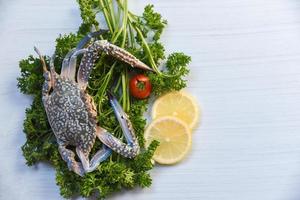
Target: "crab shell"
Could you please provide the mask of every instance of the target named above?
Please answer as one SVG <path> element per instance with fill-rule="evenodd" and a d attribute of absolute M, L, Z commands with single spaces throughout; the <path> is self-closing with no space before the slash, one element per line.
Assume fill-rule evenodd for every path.
<path fill-rule="evenodd" d="M 48 117 L 49 122 L 54 133 L 58 141 L 72 145 L 78 147 L 87 155 L 91 150 L 95 142 L 96 134 L 95 134 L 97 125 L 96 122 L 97 112 L 96 107 L 92 98 L 85 90 L 80 89 L 77 83 L 71 80 L 69 80 L 63 77 L 57 76 L 54 87 L 52 92 L 44 102 L 44 106 Z"/>

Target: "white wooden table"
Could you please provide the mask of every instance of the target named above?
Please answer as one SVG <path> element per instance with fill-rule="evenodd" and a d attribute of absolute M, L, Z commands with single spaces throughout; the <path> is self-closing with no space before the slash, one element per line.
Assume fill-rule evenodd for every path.
<path fill-rule="evenodd" d="M 150 189 L 129 191 L 115 195 L 109 199 L 128 199 L 132 198 L 144 200 L 156 199 L 247 200 L 300 200 L 300 0 L 185 0 L 148 0 L 144 1 L 132 0 L 129 7 L 139 14 L 146 3 L 153 3 L 170 23 L 163 36 L 163 40 L 168 52 L 182 51 L 193 57 L 188 90 L 196 95 L 203 108 L 203 119 L 201 125 L 194 134 L 193 149 L 189 157 L 181 164 L 169 167 L 157 167 L 152 171 L 154 182 Z M 34 53 L 32 47 L 36 44 L 46 54 L 51 55 L 54 49 L 54 41 L 59 33 L 67 33 L 76 30 L 80 23 L 79 13 L 75 0 L 18 0 L 10 1 L 0 0 L 0 65 L 1 69 L 0 82 L 0 199 L 16 200 L 20 199 L 45 200 L 61 199 L 55 180 L 53 168 L 44 164 L 39 164 L 35 167 L 26 167 L 20 148 L 25 140 L 22 130 L 22 124 L 24 117 L 24 109 L 30 105 L 31 98 L 21 95 L 16 87 L 16 78 L 19 74 L 18 60 Z"/>

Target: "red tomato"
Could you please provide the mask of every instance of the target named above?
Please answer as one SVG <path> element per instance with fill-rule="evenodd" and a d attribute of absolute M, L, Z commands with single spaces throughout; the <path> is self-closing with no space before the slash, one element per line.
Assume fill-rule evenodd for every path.
<path fill-rule="evenodd" d="M 142 74 L 140 74 L 133 76 L 130 80 L 129 87 L 130 85 L 130 91 L 131 95 L 139 99 L 143 99 L 148 98 L 151 92 L 152 88 L 150 81 L 148 77 Z"/>

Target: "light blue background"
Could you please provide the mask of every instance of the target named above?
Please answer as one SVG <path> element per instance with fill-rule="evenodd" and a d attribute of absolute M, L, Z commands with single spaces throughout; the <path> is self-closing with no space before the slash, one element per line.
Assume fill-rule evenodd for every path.
<path fill-rule="evenodd" d="M 146 3 L 153 3 L 169 22 L 163 40 L 168 53 L 174 51 L 182 51 L 192 56 L 191 72 L 189 78 L 188 90 L 195 95 L 201 104 L 203 111 L 203 119 L 200 126 L 195 132 L 193 138 L 193 150 L 185 161 L 175 166 L 165 167 L 156 167 L 152 172 L 154 181 L 151 188 L 143 190 L 139 189 L 114 195 L 110 199 L 137 199 L 148 200 L 152 199 L 225 200 L 300 200 L 300 2 L 296 0 L 185 0 L 150 0 L 144 1 L 132 0 L 129 7 L 140 14 Z M 16 200 L 20 199 L 45 200 L 61 199 L 52 168 L 44 164 L 40 164 L 34 167 L 26 167 L 20 148 L 25 140 L 22 128 L 24 109 L 30 105 L 31 99 L 19 93 L 16 87 L 16 78 L 19 74 L 18 60 L 34 53 L 32 48 L 35 44 L 46 54 L 51 55 L 54 49 L 54 41 L 59 33 L 67 33 L 76 30 L 80 23 L 79 13 L 75 0 L 14 0 L 8 1 L 0 0 L 0 106 L 0 199 Z"/>

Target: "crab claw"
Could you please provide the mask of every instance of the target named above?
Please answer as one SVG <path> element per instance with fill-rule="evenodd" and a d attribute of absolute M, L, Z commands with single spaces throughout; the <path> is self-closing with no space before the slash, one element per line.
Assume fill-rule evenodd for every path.
<path fill-rule="evenodd" d="M 156 71 L 151 68 L 144 63 L 138 60 L 136 64 L 135 63 L 135 67 L 145 70 L 149 71 L 157 73 L 156 72 Z"/>
<path fill-rule="evenodd" d="M 154 70 L 138 59 L 130 53 L 124 49 L 117 46 L 108 42 L 107 40 L 99 40 L 94 42 L 95 48 L 99 51 L 103 51 L 107 54 L 112 56 L 126 63 L 127 63 L 133 67 L 139 68 L 141 69 L 150 71 L 155 72 Z"/>
<path fill-rule="evenodd" d="M 134 133 L 131 123 L 128 116 L 122 108 L 118 102 L 118 101 L 114 95 L 109 91 L 107 91 L 107 95 L 109 99 L 109 101 L 113 109 L 115 115 L 117 119 L 120 124 L 122 130 L 124 134 L 126 140 L 129 146 L 133 145 L 134 144 L 136 139 Z"/>
<path fill-rule="evenodd" d="M 104 129 L 100 127 L 97 135 L 101 142 L 114 151 L 123 156 L 129 158 L 134 158 L 139 152 L 140 148 L 131 123 L 126 113 L 125 113 L 115 97 L 113 95 L 111 92 L 107 91 L 107 94 L 115 115 L 117 119 L 120 124 L 121 128 L 126 140 L 127 144 L 123 142 Z"/>

